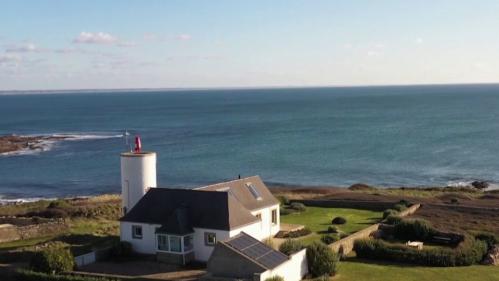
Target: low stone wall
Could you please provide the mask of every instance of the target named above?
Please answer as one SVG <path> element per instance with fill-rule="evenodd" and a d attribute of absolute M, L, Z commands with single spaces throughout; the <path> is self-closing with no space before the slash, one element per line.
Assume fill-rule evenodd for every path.
<path fill-rule="evenodd" d="M 376 232 L 379 228 L 381 224 L 377 223 L 348 236 L 329 245 L 332 250 L 341 254 L 342 255 L 346 255 L 352 251 L 355 240 L 362 239 L 370 237 L 372 233 Z M 421 206 L 421 204 L 415 204 L 398 214 L 401 218 L 412 214 L 416 212 Z"/>
<path fill-rule="evenodd" d="M 309 200 L 291 200 L 291 202 L 299 202 L 304 204 L 307 206 L 321 207 L 340 208 L 367 209 L 365 210 L 382 211 L 391 208 L 399 201 L 367 201 L 345 200 L 337 200 L 333 199 L 329 200 L 315 200 L 311 199 Z"/>
<path fill-rule="evenodd" d="M 65 220 L 55 220 L 51 221 L 37 224 L 33 224 L 21 226 L 18 226 L 10 224 L 5 224 L 0 226 L 0 242 L 7 242 L 19 240 L 24 239 L 30 239 L 39 237 L 48 236 L 64 232 L 68 230 L 68 227 L 64 221 Z"/>

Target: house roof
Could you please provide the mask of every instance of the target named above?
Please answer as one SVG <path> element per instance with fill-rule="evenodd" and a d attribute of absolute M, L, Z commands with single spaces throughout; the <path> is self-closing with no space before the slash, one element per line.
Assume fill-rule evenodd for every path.
<path fill-rule="evenodd" d="M 195 189 L 195 190 L 206 191 L 224 191 L 231 194 L 235 198 L 247 209 L 251 211 L 279 204 L 279 202 L 272 194 L 263 182 L 259 176 L 253 176 L 245 178 L 206 186 Z"/>
<path fill-rule="evenodd" d="M 237 252 L 242 256 L 256 264 L 266 269 L 273 269 L 285 262 L 289 260 L 288 256 L 278 251 L 247 234 L 243 232 L 233 237 L 226 241 L 220 242 L 219 244 L 227 246 L 233 251 Z"/>
<path fill-rule="evenodd" d="M 127 214 L 119 220 L 123 221 L 156 224 L 161 224 L 164 228 L 158 230 L 161 231 L 182 234 L 194 227 L 223 230 L 230 230 L 258 221 L 240 202 L 226 192 L 208 192 L 196 190 L 161 188 L 151 188 Z"/>

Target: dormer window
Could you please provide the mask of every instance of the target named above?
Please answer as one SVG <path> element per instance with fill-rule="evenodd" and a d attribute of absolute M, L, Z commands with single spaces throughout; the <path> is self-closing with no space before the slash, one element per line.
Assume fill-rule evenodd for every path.
<path fill-rule="evenodd" d="M 259 192 L 254 185 L 250 182 L 246 183 L 246 186 L 250 192 L 256 200 L 262 200 L 262 198 Z"/>

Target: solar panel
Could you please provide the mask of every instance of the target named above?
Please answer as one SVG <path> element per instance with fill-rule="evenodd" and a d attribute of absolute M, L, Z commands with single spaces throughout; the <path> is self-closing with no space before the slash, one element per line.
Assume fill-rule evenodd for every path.
<path fill-rule="evenodd" d="M 258 200 L 262 200 L 262 198 L 259 192 L 253 184 L 249 182 L 250 183 L 246 183 L 246 185 L 249 190 L 252 194 L 254 198 Z"/>
<path fill-rule="evenodd" d="M 275 250 L 263 243 L 248 235 L 244 233 L 237 236 L 226 242 L 228 244 L 235 249 L 245 255 L 256 261 L 264 266 L 269 269 L 272 269 L 286 261 L 288 257 L 282 253 Z"/>

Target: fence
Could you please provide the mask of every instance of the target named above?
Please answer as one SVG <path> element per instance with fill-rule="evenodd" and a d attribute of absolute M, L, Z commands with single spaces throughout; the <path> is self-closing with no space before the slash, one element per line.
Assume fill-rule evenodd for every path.
<path fill-rule="evenodd" d="M 98 249 L 86 254 L 74 257 L 75 263 L 78 267 L 94 263 L 97 261 L 108 259 L 111 254 L 112 247 L 105 247 L 107 248 Z"/>

